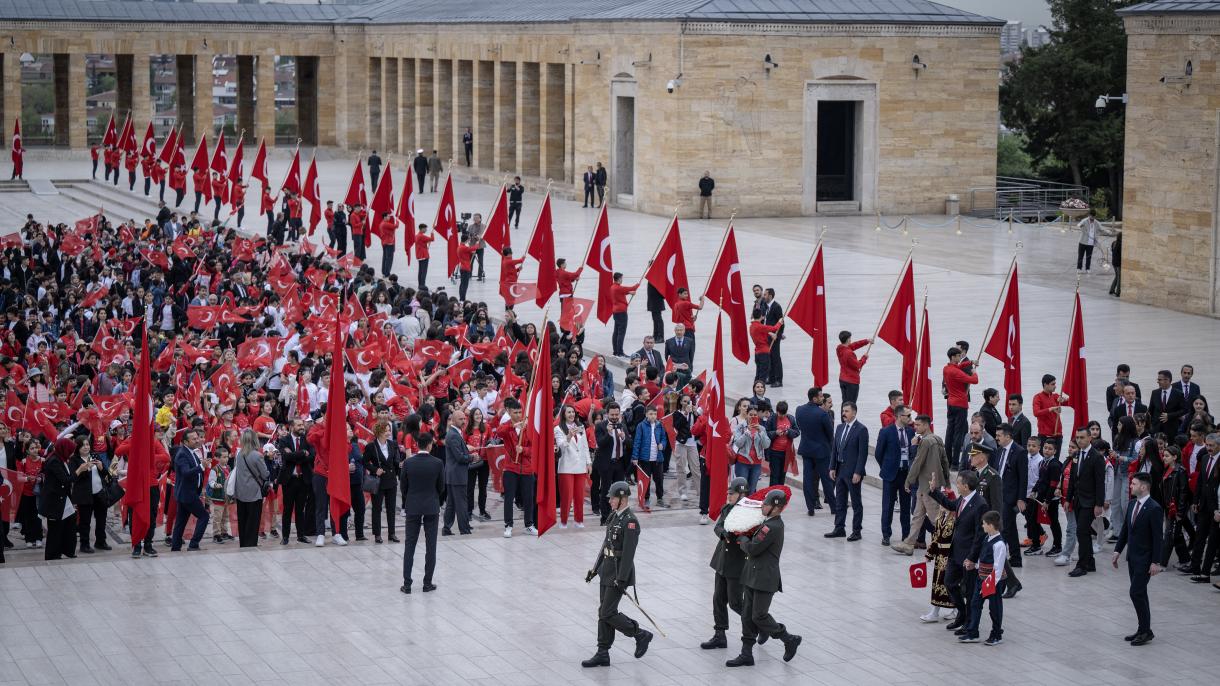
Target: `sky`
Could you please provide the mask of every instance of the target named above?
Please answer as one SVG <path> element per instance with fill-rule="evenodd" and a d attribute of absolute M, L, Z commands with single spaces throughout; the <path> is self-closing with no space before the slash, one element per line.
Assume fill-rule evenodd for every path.
<path fill-rule="evenodd" d="M 1046 0 L 934 0 L 940 3 L 978 14 L 1008 20 L 1017 20 L 1023 22 L 1026 27 L 1041 25 L 1050 25 L 1051 21 L 1049 7 Z"/>

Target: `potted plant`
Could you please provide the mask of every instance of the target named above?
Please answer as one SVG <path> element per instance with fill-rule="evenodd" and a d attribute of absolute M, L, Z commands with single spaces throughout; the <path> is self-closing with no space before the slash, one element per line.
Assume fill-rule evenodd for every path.
<path fill-rule="evenodd" d="M 1059 210 L 1063 217 L 1069 220 L 1076 220 L 1081 218 L 1088 214 L 1090 207 L 1087 201 L 1079 198 L 1070 198 L 1060 203 Z"/>

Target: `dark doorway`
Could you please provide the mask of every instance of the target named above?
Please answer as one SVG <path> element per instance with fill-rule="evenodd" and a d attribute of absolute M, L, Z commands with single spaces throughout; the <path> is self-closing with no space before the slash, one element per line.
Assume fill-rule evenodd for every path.
<path fill-rule="evenodd" d="M 855 183 L 855 138 L 858 101 L 818 101 L 817 106 L 817 134 L 816 201 L 854 201 Z"/>

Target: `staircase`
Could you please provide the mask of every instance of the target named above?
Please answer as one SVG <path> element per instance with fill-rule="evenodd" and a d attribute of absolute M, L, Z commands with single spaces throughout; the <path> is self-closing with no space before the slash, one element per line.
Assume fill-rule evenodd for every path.
<path fill-rule="evenodd" d="M 12 180 L 0 180 L 0 193 L 8 193 L 29 192 L 29 185 L 27 181 L 20 179 L 16 179 Z"/>
<path fill-rule="evenodd" d="M 68 179 L 53 181 L 60 194 L 95 210 L 102 209 L 112 221 L 121 221 L 133 219 L 140 223 L 145 219 L 155 217 L 158 211 L 158 189 L 154 187 L 152 195 L 145 197 L 142 192 L 142 180 L 137 181 L 136 192 L 129 191 L 123 181 L 117 186 L 90 179 Z M 172 199 L 171 191 L 167 188 L 167 197 Z"/>

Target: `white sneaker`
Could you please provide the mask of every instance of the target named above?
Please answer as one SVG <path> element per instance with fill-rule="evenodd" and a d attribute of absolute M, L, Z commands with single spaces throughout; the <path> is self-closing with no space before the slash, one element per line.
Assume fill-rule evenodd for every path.
<path fill-rule="evenodd" d="M 38 540 L 34 542 L 34 547 L 37 548 L 41 548 L 45 545 L 43 540 Z"/>
<path fill-rule="evenodd" d="M 26 548 L 29 549 L 33 549 L 37 547 L 35 542 L 27 542 L 26 544 Z"/>
<path fill-rule="evenodd" d="M 1054 563 L 1057 566 L 1066 566 L 1069 561 L 1069 556 L 1062 554 L 1055 558 Z"/>
<path fill-rule="evenodd" d="M 529 526 L 525 528 L 525 533 L 526 533 L 532 536 L 536 536 L 538 532 L 535 526 Z"/>
<path fill-rule="evenodd" d="M 1100 553 L 1101 549 L 1101 545 L 1095 542 L 1092 545 L 1094 555 Z"/>
<path fill-rule="evenodd" d="M 578 529 L 584 529 L 585 527 L 583 523 L 584 522 L 576 522 L 574 526 Z"/>
<path fill-rule="evenodd" d="M 561 522 L 558 528 L 562 529 L 566 529 L 568 526 L 566 522 Z"/>
<path fill-rule="evenodd" d="M 340 534 L 337 534 L 332 537 L 332 542 L 340 546 L 346 546 L 348 543 L 344 537 Z"/>
<path fill-rule="evenodd" d="M 684 502 L 688 501 L 689 500 L 689 496 L 685 494 L 681 494 L 680 496 L 680 500 Z"/>
<path fill-rule="evenodd" d="M 699 523 L 700 525 L 704 525 L 708 524 L 709 520 L 709 518 L 707 514 L 702 514 L 700 517 Z"/>
<path fill-rule="evenodd" d="M 512 528 L 510 525 L 509 527 L 505 527 L 503 535 L 504 538 L 511 538 L 512 536 Z"/>
<path fill-rule="evenodd" d="M 316 547 L 320 547 L 324 546 L 325 540 L 324 535 L 318 535 L 315 539 L 315 543 L 314 543 Z"/>
<path fill-rule="evenodd" d="M 949 612 L 940 615 L 940 619 L 946 621 L 954 621 L 957 617 L 957 610 L 953 609 L 948 611 Z"/>
<path fill-rule="evenodd" d="M 921 622 L 926 623 L 935 623 L 939 621 L 939 616 L 929 613 L 920 616 L 919 618 Z"/>

